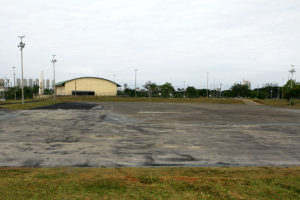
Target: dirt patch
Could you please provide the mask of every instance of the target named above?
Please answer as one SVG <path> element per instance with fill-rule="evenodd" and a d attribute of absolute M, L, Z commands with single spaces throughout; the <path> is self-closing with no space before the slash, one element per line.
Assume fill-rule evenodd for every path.
<path fill-rule="evenodd" d="M 263 104 L 261 105 L 265 104 L 261 101 L 257 100 L 253 100 L 253 102 L 255 102 L 259 104 Z"/>

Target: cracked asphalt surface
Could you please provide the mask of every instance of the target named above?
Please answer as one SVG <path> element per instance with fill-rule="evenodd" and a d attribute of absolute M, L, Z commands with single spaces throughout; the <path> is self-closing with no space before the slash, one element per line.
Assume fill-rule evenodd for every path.
<path fill-rule="evenodd" d="M 66 103 L 49 106 L 38 109 L 15 111 L 0 110 L 0 166 L 45 166 L 49 167 L 60 166 L 104 167 L 119 166 L 253 166 L 285 166 L 300 165 L 300 110 L 285 109 L 263 106 L 252 105 L 198 104 L 146 103 L 134 103 L 107 102 L 103 103 Z"/>

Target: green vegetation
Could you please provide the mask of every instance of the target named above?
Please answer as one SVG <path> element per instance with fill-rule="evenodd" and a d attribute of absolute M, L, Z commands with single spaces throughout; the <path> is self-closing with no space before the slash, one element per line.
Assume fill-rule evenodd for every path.
<path fill-rule="evenodd" d="M 190 98 L 192 99 L 184 98 L 146 98 L 140 97 L 136 98 L 128 97 L 106 97 L 86 96 L 72 96 L 68 97 L 57 97 L 57 101 L 53 101 L 53 99 L 27 99 L 24 105 L 21 104 L 21 101 L 8 101 L 0 102 L 0 108 L 15 110 L 29 109 L 32 108 L 50 105 L 65 102 L 121 102 L 147 102 L 168 103 L 197 103 L 220 104 L 244 104 L 243 100 L 237 99 L 218 99 L 210 98 L 212 99 L 204 98 Z M 30 102 L 27 101 L 38 101 L 36 102 Z"/>
<path fill-rule="evenodd" d="M 19 101 L 15 102 L 16 101 L 12 101 L 3 103 L 1 103 L 5 105 L 1 105 L 0 103 L 0 108 L 14 110 L 21 110 L 33 108 L 45 106 L 54 104 L 61 103 L 60 101 L 46 100 L 33 100 L 37 102 L 27 102 L 31 100 L 27 100 L 26 99 L 25 104 L 23 104 Z M 4 104 L 7 103 L 9 104 Z"/>
<path fill-rule="evenodd" d="M 21 88 L 19 87 L 7 87 L 7 91 L 5 92 L 4 97 L 6 99 L 12 100 L 15 99 L 15 95 L 16 95 L 16 99 L 21 99 Z M 39 87 L 35 85 L 36 86 L 30 87 L 24 87 L 24 98 L 28 99 L 29 98 L 33 98 L 33 96 L 37 95 L 39 90 Z"/>
<path fill-rule="evenodd" d="M 57 97 L 57 101 L 53 101 L 52 99 L 29 99 L 25 100 L 26 104 L 22 105 L 20 100 L 14 101 L 13 100 L 0 102 L 0 108 L 15 110 L 29 109 L 32 108 L 50 105 L 58 103 L 67 102 L 142 102 L 165 103 L 184 103 L 207 104 L 245 104 L 243 99 L 230 98 L 161 98 L 155 97 L 151 98 L 143 97 L 139 97 L 135 98 L 131 97 L 106 97 L 84 96 L 71 96 L 67 97 Z M 252 99 L 252 101 L 256 102 L 263 105 L 279 107 L 300 109 L 300 99 L 293 99 L 293 106 L 288 106 L 288 101 L 280 99 Z M 29 102 L 33 100 L 35 102 Z"/>
<path fill-rule="evenodd" d="M 300 167 L 294 167 L 289 168 L 267 167 L 211 168 L 189 168 L 166 167 L 162 168 L 0 168 L 0 195 L 1 199 L 131 199 L 239 199 L 300 199 Z"/>
<path fill-rule="evenodd" d="M 290 106 L 288 105 L 288 101 L 283 99 L 284 100 L 280 99 L 253 99 L 255 100 L 251 100 L 260 104 L 271 106 L 287 108 L 300 109 L 300 99 L 294 99 L 293 102 L 294 105 Z"/>
<path fill-rule="evenodd" d="M 59 97 L 57 98 L 58 100 L 63 102 L 78 101 L 84 101 L 105 102 L 143 102 L 174 103 L 198 103 L 219 104 L 244 104 L 243 100 L 239 99 L 235 99 L 223 98 L 219 99 L 215 98 L 154 98 L 140 97 L 136 98 L 128 97 L 105 97 L 85 96 L 79 96 L 73 97 L 75 96 L 72 96 L 68 97 Z"/>

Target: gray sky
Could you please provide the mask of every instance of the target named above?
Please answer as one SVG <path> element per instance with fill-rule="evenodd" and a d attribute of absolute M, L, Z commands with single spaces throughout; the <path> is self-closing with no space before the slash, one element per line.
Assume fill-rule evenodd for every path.
<path fill-rule="evenodd" d="M 282 84 L 287 78 L 290 65 L 294 63 L 296 71 L 295 77 L 299 82 L 300 76 L 300 0 L 157 0 L 35 0 L 2 0 L 0 10 L 0 77 L 12 77 L 12 66 L 17 66 L 17 76 L 20 77 L 20 52 L 17 47 L 19 40 L 18 35 L 26 35 L 24 54 L 24 78 L 38 78 L 39 72 L 43 69 L 45 78 L 52 78 L 51 54 L 57 54 L 57 65 L 56 76 L 59 81 L 81 76 L 97 76 L 113 80 L 113 74 L 117 74 L 116 81 L 120 84 L 128 83 L 131 88 L 134 84 L 134 69 L 138 68 L 138 86 L 143 85 L 146 81 L 151 80 L 159 84 L 169 81 L 176 87 L 182 87 L 185 80 L 187 85 L 192 85 L 198 88 L 206 87 L 206 72 L 209 72 L 210 88 L 215 79 L 216 86 L 222 83 L 224 88 L 228 88 L 236 81 L 249 80 L 254 87 L 269 82 Z"/>

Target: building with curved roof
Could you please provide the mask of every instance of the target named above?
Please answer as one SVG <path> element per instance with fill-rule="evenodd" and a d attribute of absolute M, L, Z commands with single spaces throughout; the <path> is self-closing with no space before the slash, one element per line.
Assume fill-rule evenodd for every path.
<path fill-rule="evenodd" d="M 56 83 L 56 95 L 61 96 L 82 95 L 104 96 L 115 96 L 117 93 L 117 88 L 122 86 L 112 81 L 103 78 L 95 77 L 79 77 L 81 78 L 77 78 L 69 80 Z"/>

